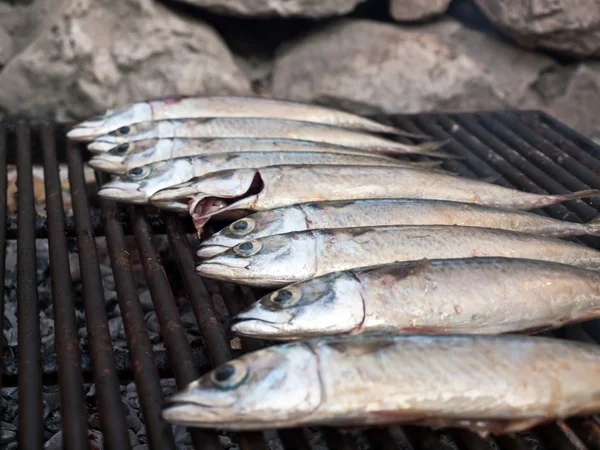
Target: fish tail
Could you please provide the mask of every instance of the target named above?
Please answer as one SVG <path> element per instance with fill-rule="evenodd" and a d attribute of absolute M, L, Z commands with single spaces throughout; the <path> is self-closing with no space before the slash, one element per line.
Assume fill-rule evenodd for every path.
<path fill-rule="evenodd" d="M 386 147 L 381 152 L 392 154 L 401 155 L 421 155 L 435 157 L 439 155 L 443 155 L 445 153 L 434 153 L 449 142 L 449 140 L 445 140 L 441 141 L 435 141 L 418 144 L 398 144 L 398 146 Z"/>
<path fill-rule="evenodd" d="M 416 139 L 431 139 L 431 136 L 426 135 L 422 134 L 409 132 L 405 130 L 393 127 L 389 127 L 389 133 L 392 134 L 399 136 L 411 138 Z"/>
<path fill-rule="evenodd" d="M 566 201 L 579 199 L 600 196 L 600 190 L 592 189 L 587 190 L 583 190 L 574 192 L 568 194 L 552 195 L 541 195 L 539 199 L 534 201 L 527 205 L 529 208 L 543 207 L 552 205 Z"/>
<path fill-rule="evenodd" d="M 585 224 L 585 230 L 587 234 L 596 236 L 600 236 L 600 216 L 599 216 Z"/>
<path fill-rule="evenodd" d="M 414 161 L 410 163 L 415 166 L 415 167 L 428 169 L 429 168 L 435 168 L 439 166 L 444 163 L 444 161 L 436 160 L 432 161 Z"/>

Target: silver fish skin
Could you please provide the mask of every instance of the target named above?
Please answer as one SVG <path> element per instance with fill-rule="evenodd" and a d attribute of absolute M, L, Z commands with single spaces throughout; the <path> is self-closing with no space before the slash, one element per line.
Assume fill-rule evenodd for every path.
<path fill-rule="evenodd" d="M 536 259 L 595 269 L 600 268 L 600 251 L 585 246 L 562 240 L 509 231 L 488 228 L 436 225 L 432 226 L 395 226 L 312 230 L 275 235 L 244 242 L 202 262 L 196 269 L 201 276 L 253 286 L 278 287 L 334 272 L 395 262 L 427 259 L 450 259 L 476 257 L 502 257 Z"/>
<path fill-rule="evenodd" d="M 205 258 L 213 256 L 244 241 L 282 233 L 322 228 L 326 229 L 373 226 L 406 225 L 449 225 L 474 226 L 509 230 L 554 237 L 562 237 L 587 234 L 594 235 L 600 234 L 600 223 L 595 222 L 584 224 L 558 220 L 523 211 L 498 208 L 474 204 L 436 200 L 402 199 L 366 199 L 350 201 L 328 201 L 297 204 L 255 213 L 238 220 L 201 242 L 198 252 L 198 257 Z"/>
<path fill-rule="evenodd" d="M 582 414 L 596 413 L 600 407 L 600 348 L 596 345 L 535 336 L 461 335 L 447 336 L 386 334 L 381 336 L 338 336 L 281 344 L 249 353 L 216 368 L 168 399 L 161 415 L 169 422 L 193 427 L 235 430 L 314 426 L 361 426 L 400 423 L 438 427 L 449 426 L 470 429 L 482 435 L 522 431 L 541 423 Z"/>
<path fill-rule="evenodd" d="M 385 164 L 399 166 L 410 165 L 410 162 L 395 160 L 385 160 L 363 156 L 340 154 L 301 152 L 261 153 L 228 153 L 191 157 L 187 157 L 164 161 L 133 169 L 118 178 L 103 185 L 98 192 L 98 196 L 124 202 L 146 204 L 151 195 L 160 190 L 219 170 L 275 165 L 283 163 L 304 165 L 312 163 L 340 165 L 347 164 L 356 164 L 374 166 Z M 95 168 L 102 169 L 90 160 L 89 165 Z M 175 203 L 167 202 L 168 206 Z M 183 206 L 181 210 L 186 211 Z"/>
<path fill-rule="evenodd" d="M 213 96 L 209 97 L 167 98 L 135 103 L 122 108 L 108 110 L 94 118 L 77 124 L 67 134 L 68 138 L 75 140 L 89 140 L 95 137 L 115 131 L 122 127 L 148 121 L 221 117 L 238 118 L 249 117 L 297 120 L 379 133 L 388 133 L 413 137 L 424 137 L 424 136 L 410 133 L 357 115 L 327 107 L 304 103 L 256 97 L 230 96 Z"/>
<path fill-rule="evenodd" d="M 383 153 L 398 154 L 426 153 L 440 148 L 446 143 L 437 141 L 420 144 L 405 144 L 375 135 L 331 126 L 299 121 L 274 119 L 248 118 L 212 118 L 208 119 L 180 120 L 168 120 L 149 122 L 143 122 L 122 128 L 112 133 L 95 138 L 87 147 L 92 152 L 110 151 L 120 144 L 155 138 L 250 138 L 293 139 L 316 142 L 362 149 Z"/>
<path fill-rule="evenodd" d="M 392 162 L 398 160 L 389 156 L 369 151 L 307 141 L 276 139 L 247 139 L 243 138 L 221 139 L 161 139 L 157 138 L 121 144 L 111 151 L 97 154 L 91 159 L 90 164 L 102 171 L 118 174 L 126 172 L 134 168 L 143 166 L 162 161 L 185 157 L 204 156 L 227 153 L 244 153 L 301 152 L 345 154 L 382 159 Z"/>
<path fill-rule="evenodd" d="M 600 194 L 598 190 L 581 191 L 569 194 L 553 195 L 541 195 L 520 191 L 481 181 L 417 168 L 390 167 L 328 166 L 313 164 L 305 167 L 282 165 L 257 169 L 225 170 L 156 192 L 151 198 L 150 202 L 185 202 L 189 204 L 189 212 L 199 227 L 213 215 L 235 210 L 260 211 L 301 203 L 324 201 L 394 198 L 441 200 L 480 204 L 511 209 L 530 209 L 549 205 L 572 199 L 595 196 Z M 208 207 L 217 198 L 222 202 L 218 208 Z"/>
<path fill-rule="evenodd" d="M 240 335 L 271 340 L 293 340 L 319 336 L 376 332 L 403 334 L 476 334 L 525 333 L 551 329 L 600 316 L 600 272 L 553 262 L 513 258 L 484 258 L 413 261 L 387 264 L 363 269 L 335 272 L 286 286 L 264 297 L 236 316 L 232 331 Z"/>

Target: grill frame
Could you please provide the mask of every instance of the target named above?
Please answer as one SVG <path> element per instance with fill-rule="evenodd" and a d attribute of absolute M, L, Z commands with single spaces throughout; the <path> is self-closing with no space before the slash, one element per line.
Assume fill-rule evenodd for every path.
<path fill-rule="evenodd" d="M 167 213 L 149 213 L 142 207 L 125 207 L 104 199 L 90 204 L 83 175 L 84 160 L 89 157 L 81 145 L 65 141 L 66 125 L 18 120 L 14 126 L 0 120 L 0 173 L 6 174 L 6 164 L 12 161 L 11 149 L 15 148 L 18 170 L 18 219 L 7 218 L 6 177 L 0 177 L 0 219 L 7 223 L 0 231 L 0 273 L 3 277 L 6 239 L 18 240 L 19 342 L 19 373 L 29 374 L 18 379 L 20 403 L 19 448 L 43 448 L 42 381 L 48 378 L 41 366 L 35 263 L 35 238 L 49 239 L 58 365 L 64 448 L 81 448 L 88 436 L 83 407 L 83 365 L 74 320 L 73 294 L 68 272 L 59 269 L 68 266 L 66 238 L 77 237 L 91 358 L 91 374 L 97 386 L 97 402 L 106 448 L 130 448 L 119 392 L 118 364 L 108 330 L 95 238 L 105 235 L 129 351 L 130 370 L 138 391 L 150 449 L 175 449 L 172 429 L 159 418 L 164 398 L 160 385 L 160 373 L 145 321 L 124 237 L 134 235 L 165 344 L 167 357 L 179 388 L 196 378 L 208 363 L 189 344 L 177 310 L 174 294 L 153 239 L 156 234 L 166 235 L 203 340 L 209 364 L 214 367 L 236 356 L 229 346 L 229 333 L 222 327 L 211 299 L 212 293 L 219 292 L 232 316 L 261 294 L 232 284 L 201 279 L 195 272 L 196 261 L 189 233 L 193 232 L 192 222 Z M 407 130 L 450 140 L 446 150 L 465 159 L 445 161 L 443 167 L 466 177 L 487 179 L 498 184 L 538 193 L 565 193 L 579 189 L 600 188 L 600 146 L 541 111 L 510 111 L 472 113 L 400 115 L 381 118 Z M 373 449 L 580 449 L 600 449 L 600 419 L 593 415 L 540 426 L 528 432 L 483 439 L 473 433 L 455 429 L 437 430 L 412 426 L 374 427 L 361 433 Z M 588 221 L 598 216 L 600 199 L 584 199 L 544 208 L 540 213 L 575 221 Z M 33 205 L 32 161 L 43 160 L 48 214 L 47 221 L 35 216 Z M 555 337 L 600 342 L 598 320 L 557 330 Z M 307 430 L 291 429 L 276 432 L 285 449 L 314 449 Z M 322 428 L 322 440 L 330 449 L 359 449 L 353 435 L 334 429 Z M 63 216 L 58 164 L 62 157 L 67 161 L 74 217 Z M 242 449 L 269 449 L 263 432 L 236 433 L 234 439 Z M 222 449 L 215 431 L 192 430 L 192 439 L 196 449 Z M 262 348 L 263 342 L 241 338 L 243 352 Z M 583 237 L 582 242 L 600 249 L 599 238 Z M 97 185 L 105 181 L 105 175 L 97 173 Z M 4 307 L 1 295 L 0 312 Z"/>

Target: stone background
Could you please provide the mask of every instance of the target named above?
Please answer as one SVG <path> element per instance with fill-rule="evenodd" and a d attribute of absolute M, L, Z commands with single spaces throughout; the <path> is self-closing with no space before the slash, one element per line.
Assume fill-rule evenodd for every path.
<path fill-rule="evenodd" d="M 322 103 L 365 114 L 524 108 L 542 109 L 600 142 L 600 0 L 169 0 L 0 0 L 0 110 L 5 114 L 54 115 L 60 120 L 79 120 L 106 109 L 141 100 L 170 95 L 254 94 Z"/>

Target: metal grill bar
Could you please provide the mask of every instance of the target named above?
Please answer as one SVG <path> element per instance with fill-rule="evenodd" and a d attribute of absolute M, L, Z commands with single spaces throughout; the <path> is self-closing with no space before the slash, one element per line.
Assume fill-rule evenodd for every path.
<path fill-rule="evenodd" d="M 71 449 L 84 448 L 88 441 L 81 362 L 81 352 L 79 346 L 69 264 L 68 248 L 64 230 L 64 211 L 54 138 L 53 126 L 45 125 L 42 130 L 46 203 L 49 235 L 49 252 L 51 276 L 51 284 L 55 323 L 55 343 L 57 350 L 58 376 L 61 411 L 69 413 L 61 415 L 63 426 L 63 441 L 65 448 Z"/>
<path fill-rule="evenodd" d="M 143 208 L 134 207 L 129 210 L 140 257 L 162 334 L 169 357 L 174 363 L 174 376 L 178 387 L 182 388 L 197 378 L 199 374 L 192 359 L 191 348 L 184 328 L 165 272 L 153 242 L 151 230 L 145 216 Z M 212 449 L 217 450 L 221 448 L 216 433 L 195 429 L 190 429 L 196 449 Z"/>
<path fill-rule="evenodd" d="M 17 138 L 18 202 L 20 206 L 18 210 L 18 256 L 17 260 L 18 314 L 19 374 L 25 374 L 18 379 L 19 397 L 19 446 L 25 449 L 43 449 L 43 421 L 40 326 L 37 281 L 36 248 L 34 233 L 35 212 L 33 198 L 33 179 L 30 149 L 30 133 L 24 122 L 19 122 L 16 129 Z"/>
<path fill-rule="evenodd" d="M 6 129 L 2 123 L 0 123 L 0 224 L 5 222 L 7 214 L 7 140 Z M 6 243 L 6 229 L 0 226 L 0 276 L 4 281 L 5 271 Z M 4 318 L 4 282 L 0 286 L 0 316 Z M 3 345 L 5 340 L 0 338 L 0 358 L 3 360 L 4 350 Z M 0 388 L 2 388 L 2 378 L 4 371 L 4 364 L 0 362 Z"/>
<path fill-rule="evenodd" d="M 196 261 L 189 240 L 186 234 L 180 217 L 173 215 L 166 215 L 165 220 L 169 242 L 175 256 L 189 300 L 191 304 L 213 367 L 223 364 L 232 358 L 231 352 L 224 332 L 217 317 L 208 292 L 201 279 L 195 272 Z M 243 450 L 268 449 L 261 433 L 244 433 L 240 440 L 240 445 Z"/>
<path fill-rule="evenodd" d="M 160 415 L 164 399 L 150 339 L 136 285 L 129 254 L 125 242 L 123 230 L 119 218 L 120 214 L 116 203 L 109 201 L 102 201 L 103 216 L 109 254 L 111 261 L 115 284 L 131 360 L 131 365 L 145 421 L 150 447 L 154 450 L 166 450 L 175 448 L 171 427 L 163 421 Z"/>
<path fill-rule="evenodd" d="M 96 387 L 99 414 L 104 436 L 104 444 L 107 449 L 129 449 L 130 445 L 119 387 L 104 300 L 103 289 L 96 246 L 91 224 L 89 208 L 85 188 L 85 184 L 80 149 L 70 143 L 67 146 L 67 156 L 69 172 L 69 180 L 76 226 L 78 252 L 79 256 L 86 322 L 89 344 L 91 351 L 94 380 Z"/>

